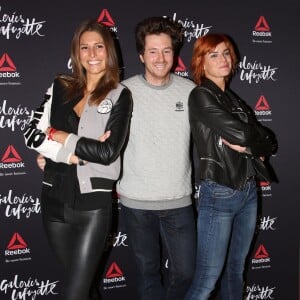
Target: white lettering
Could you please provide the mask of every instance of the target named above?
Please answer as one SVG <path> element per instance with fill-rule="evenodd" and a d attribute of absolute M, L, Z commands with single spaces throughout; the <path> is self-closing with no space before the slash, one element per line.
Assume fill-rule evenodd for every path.
<path fill-rule="evenodd" d="M 5 214 L 6 217 L 14 217 L 19 220 L 23 216 L 28 219 L 29 218 L 34 214 L 39 214 L 41 211 L 40 201 L 39 198 L 35 198 L 31 195 L 27 195 L 25 192 L 22 196 L 14 195 L 13 197 L 13 191 L 9 190 L 7 195 L 1 195 L 0 193 L 0 208 L 2 204 L 3 205 L 6 205 Z"/>
<path fill-rule="evenodd" d="M 265 81 L 269 80 L 276 81 L 274 77 L 275 73 L 278 68 L 271 68 L 271 66 L 263 66 L 263 64 L 262 63 L 254 62 L 253 63 L 247 62 L 247 58 L 245 55 L 243 59 L 239 64 L 239 67 L 241 71 L 240 74 L 240 79 L 243 81 L 248 81 L 250 85 L 253 82 L 258 83 L 262 80 L 266 80 Z"/>
<path fill-rule="evenodd" d="M 51 295 L 57 295 L 54 289 L 56 288 L 58 281 L 50 282 L 50 279 L 45 281 L 31 278 L 31 277 L 27 280 L 19 280 L 18 275 L 15 275 L 13 280 L 10 281 L 4 278 L 0 283 L 0 291 L 6 294 L 10 294 L 10 299 L 15 300 L 25 300 L 30 298 L 26 297 L 32 297 L 29 299 L 35 300 L 38 295 L 42 296 Z"/>
<path fill-rule="evenodd" d="M 261 223 L 260 224 L 260 230 L 265 230 L 263 231 L 271 230 L 275 230 L 275 228 L 273 226 L 277 217 L 272 218 L 269 216 L 265 217 L 264 217 L 260 219 Z"/>
<path fill-rule="evenodd" d="M 125 246 L 125 247 L 129 246 L 125 243 L 126 238 L 127 240 L 127 235 L 125 234 L 121 234 L 123 233 L 119 232 L 118 235 L 117 234 L 114 238 L 113 247 Z"/>
<path fill-rule="evenodd" d="M 190 20 L 187 18 L 183 19 L 185 20 L 177 19 L 177 13 L 174 13 L 173 16 L 173 21 L 177 21 L 178 23 L 182 25 L 185 30 L 184 33 L 184 35 L 187 41 L 190 42 L 193 38 L 196 39 L 207 34 L 212 26 L 204 26 L 204 24 L 200 24 L 196 23 L 192 20 Z"/>
<path fill-rule="evenodd" d="M 245 300 L 251 300 L 274 299 L 272 296 L 273 293 L 275 289 L 275 287 L 269 288 L 268 286 L 266 287 L 261 287 L 258 285 L 252 285 L 251 287 L 249 286 L 248 285 L 246 291 L 247 295 Z"/>
<path fill-rule="evenodd" d="M 46 21 L 36 21 L 35 17 L 30 20 L 31 19 L 27 18 L 26 18 L 21 15 L 18 16 L 14 11 L 12 15 L 4 14 L 0 15 L 0 35 L 4 36 L 6 39 L 10 39 L 12 37 L 18 39 L 23 35 L 29 36 L 33 36 L 37 35 L 40 36 L 44 36 L 41 32 L 41 30 L 43 26 Z M 2 9 L 0 5 L 0 13 Z"/>
<path fill-rule="evenodd" d="M 27 106 L 21 106 L 21 104 L 17 105 L 17 107 L 14 107 L 7 105 L 7 100 L 3 100 L 1 104 L 0 105 L 0 128 L 10 128 L 13 133 L 18 125 L 22 131 L 24 129 L 30 121 L 31 117 L 32 116 L 34 112 L 33 110 L 29 110 Z"/>

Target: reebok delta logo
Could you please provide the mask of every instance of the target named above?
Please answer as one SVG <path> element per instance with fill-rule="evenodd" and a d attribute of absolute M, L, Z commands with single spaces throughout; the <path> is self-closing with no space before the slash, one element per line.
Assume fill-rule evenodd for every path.
<path fill-rule="evenodd" d="M 254 29 L 252 32 L 253 39 L 252 42 L 255 43 L 272 43 L 272 40 L 269 39 L 272 37 L 272 33 L 269 25 L 264 16 L 260 16 L 259 19 L 258 19 Z"/>
<path fill-rule="evenodd" d="M 269 32 L 270 30 L 270 28 L 264 16 L 260 16 L 260 17 L 257 22 L 255 28 L 256 31 L 261 32 Z"/>
<path fill-rule="evenodd" d="M 20 79 L 20 73 L 18 72 L 15 64 L 11 57 L 6 53 L 3 53 L 0 59 L 0 80 L 2 79 L 10 80 L 6 82 L 2 82 L 0 81 L 0 86 L 3 85 L 19 85 L 22 83 L 14 81 L 17 79 Z"/>
<path fill-rule="evenodd" d="M 270 107 L 265 97 L 263 96 L 261 96 L 257 102 L 256 107 L 255 105 L 255 110 L 258 111 L 270 111 Z M 259 115 L 259 113 L 256 114 Z"/>
<path fill-rule="evenodd" d="M 113 262 L 108 269 L 106 273 L 105 278 L 103 278 L 104 287 L 102 288 L 107 289 L 109 289 L 126 287 L 125 280 L 126 282 L 126 277 L 125 277 L 123 272 L 119 266 L 116 262 Z"/>
<path fill-rule="evenodd" d="M 17 162 L 21 162 L 22 160 L 20 156 L 16 150 L 12 145 L 9 145 L 6 150 L 1 159 L 1 162 L 8 163 Z"/>
<path fill-rule="evenodd" d="M 14 63 L 10 57 L 9 57 L 7 53 L 4 53 L 1 58 L 0 61 L 0 71 L 3 72 L 14 72 L 16 71 L 16 67 Z"/>
<path fill-rule="evenodd" d="M 271 115 L 272 117 L 272 112 L 269 104 L 265 96 L 261 95 L 256 104 L 255 107 L 254 111 L 259 121 L 272 121 Z"/>
<path fill-rule="evenodd" d="M 27 173 L 23 172 L 25 165 L 21 157 L 13 145 L 8 145 L 2 156 L 0 164 L 0 171 L 8 171 L 3 173 L 0 172 L 0 176 L 22 175 L 26 174 Z"/>
<path fill-rule="evenodd" d="M 103 9 L 99 15 L 97 19 L 97 21 L 101 24 L 105 25 L 106 26 L 113 32 L 117 32 L 117 26 L 116 28 L 115 23 L 111 15 L 107 9 Z"/>
<path fill-rule="evenodd" d="M 254 259 L 258 260 L 259 259 L 266 259 L 270 260 L 269 257 L 269 255 L 265 247 L 261 244 L 258 248 L 254 256 Z"/>
<path fill-rule="evenodd" d="M 121 277 L 123 276 L 123 273 L 119 267 L 114 261 L 109 268 L 106 274 L 106 278 L 110 278 Z"/>
<path fill-rule="evenodd" d="M 271 260 L 270 256 L 268 252 L 263 244 L 260 244 L 257 249 L 252 260 L 251 259 L 252 265 L 252 269 L 264 269 L 272 267 L 270 265 Z"/>
<path fill-rule="evenodd" d="M 14 233 L 7 247 L 8 250 L 22 249 L 27 248 L 27 244 L 18 232 Z"/>
<path fill-rule="evenodd" d="M 17 232 L 15 232 L 12 236 L 5 251 L 5 257 L 9 258 L 12 257 L 21 256 L 17 259 L 14 258 L 10 259 L 6 259 L 6 263 L 11 262 L 22 261 L 27 260 L 31 260 L 30 256 L 25 258 L 22 256 L 30 254 L 30 249 L 29 249 L 27 244 L 21 235 Z"/>
<path fill-rule="evenodd" d="M 186 69 L 186 67 L 181 58 L 179 56 L 178 59 L 177 65 L 175 69 L 175 73 L 180 76 L 183 77 L 187 77 L 185 78 L 189 77 L 189 75 Z"/>

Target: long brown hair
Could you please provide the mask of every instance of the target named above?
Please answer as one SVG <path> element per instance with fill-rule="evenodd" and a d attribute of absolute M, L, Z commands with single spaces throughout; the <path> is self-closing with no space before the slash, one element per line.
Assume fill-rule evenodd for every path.
<path fill-rule="evenodd" d="M 63 74 L 58 76 L 60 80 L 67 89 L 67 100 L 71 100 L 75 97 L 83 96 L 87 86 L 86 76 L 86 72 L 81 63 L 79 57 L 80 43 L 80 39 L 83 33 L 90 31 L 97 32 L 103 39 L 107 54 L 106 67 L 105 73 L 99 80 L 95 89 L 92 93 L 90 99 L 90 103 L 97 105 L 103 100 L 111 89 L 115 88 L 120 80 L 120 73 L 117 53 L 112 35 L 108 28 L 94 20 L 86 20 L 79 25 L 74 34 L 71 44 L 71 57 L 72 75 Z"/>
<path fill-rule="evenodd" d="M 197 84 L 201 83 L 205 77 L 204 67 L 203 66 L 204 62 L 203 58 L 210 51 L 215 49 L 217 45 L 223 42 L 225 43 L 229 50 L 232 61 L 232 73 L 225 78 L 227 82 L 230 79 L 237 67 L 238 58 L 233 45 L 229 37 L 224 34 L 211 33 L 201 37 L 196 40 L 193 47 L 193 52 L 191 62 L 191 70 L 194 82 Z"/>

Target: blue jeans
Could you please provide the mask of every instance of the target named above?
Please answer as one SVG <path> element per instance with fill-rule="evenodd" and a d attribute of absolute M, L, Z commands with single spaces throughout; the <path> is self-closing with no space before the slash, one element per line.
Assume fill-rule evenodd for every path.
<path fill-rule="evenodd" d="M 124 215 L 124 220 L 128 236 L 128 243 L 132 250 L 135 261 L 138 274 L 137 279 L 138 299 L 149 300 L 182 300 L 192 281 L 195 264 L 196 238 L 195 228 L 196 229 L 194 212 L 192 206 L 182 208 L 165 210 L 145 210 L 128 208 L 122 205 L 121 211 Z M 161 263 L 164 264 L 162 260 L 162 249 L 160 246 L 160 240 L 166 253 L 168 259 L 167 280 L 161 277 L 162 268 Z"/>
<path fill-rule="evenodd" d="M 218 184 L 209 180 L 201 182 L 200 188 L 198 208 L 198 218 L 197 222 L 198 236 L 196 266 L 193 282 L 186 296 L 185 300 L 205 300 L 209 298 L 222 271 L 224 270 L 221 280 L 221 289 L 220 294 L 222 300 L 239 300 L 243 299 L 243 277 L 245 261 L 252 241 L 256 225 L 257 215 L 257 196 L 256 185 L 254 180 L 248 182 L 243 190 L 235 190 Z"/>

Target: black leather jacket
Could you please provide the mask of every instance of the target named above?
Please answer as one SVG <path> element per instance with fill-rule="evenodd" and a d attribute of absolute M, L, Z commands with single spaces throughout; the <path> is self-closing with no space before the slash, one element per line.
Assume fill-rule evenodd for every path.
<path fill-rule="evenodd" d="M 270 156 L 276 147 L 276 142 L 275 137 L 269 130 L 258 123 L 252 110 L 230 90 L 226 89 L 224 92 L 210 80 L 206 79 L 201 85 L 194 88 L 191 93 L 189 99 L 189 115 L 193 139 L 197 150 L 197 155 L 200 160 L 197 172 L 201 180 L 210 179 L 220 184 L 236 189 L 242 189 L 245 185 L 249 171 L 249 167 L 257 156 Z M 238 152 L 231 149 L 222 142 L 221 138 L 226 139 L 229 143 L 247 147 L 248 154 Z"/>

